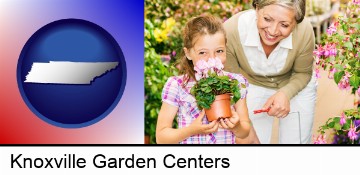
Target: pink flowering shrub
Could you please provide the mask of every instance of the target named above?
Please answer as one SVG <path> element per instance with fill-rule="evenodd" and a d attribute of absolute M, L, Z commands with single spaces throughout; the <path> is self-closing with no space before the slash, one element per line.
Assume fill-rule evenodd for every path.
<path fill-rule="evenodd" d="M 349 2 L 345 15 L 340 17 L 333 22 L 327 30 L 327 34 L 320 45 L 319 44 L 314 52 L 316 67 L 315 71 L 316 77 L 320 78 L 319 69 L 328 70 L 328 78 L 333 79 L 341 90 L 351 90 L 351 93 L 360 96 L 360 92 L 359 88 L 360 82 L 360 20 L 359 16 L 360 8 L 360 0 L 353 0 Z M 326 139 L 325 131 L 331 129 L 335 131 L 334 141 L 331 143 L 344 144 L 359 144 L 359 129 L 360 124 L 359 107 L 358 108 L 344 111 L 341 116 L 330 118 L 325 125 L 319 127 L 318 131 L 320 135 L 314 139 L 316 144 L 322 144 L 326 143 L 325 137 Z"/>
<path fill-rule="evenodd" d="M 339 17 L 327 30 L 327 35 L 323 41 L 323 43 L 318 45 L 314 52 L 316 65 L 316 72 L 319 73 L 319 69 L 329 70 L 329 75 L 328 77 L 333 79 L 340 89 L 347 90 L 351 90 L 353 94 L 357 93 L 359 96 L 360 72 L 360 20 L 359 16 L 360 6 L 360 0 L 354 0 L 349 4 L 346 16 Z"/>
<path fill-rule="evenodd" d="M 332 143 L 335 144 L 360 144 L 360 138 L 359 140 L 360 132 L 359 130 L 360 126 L 360 120 L 359 109 L 349 109 L 351 110 L 346 110 L 339 116 L 333 117 L 328 119 L 328 121 L 323 125 L 319 127 L 318 131 L 319 135 L 315 138 L 314 139 L 314 144 L 326 144 L 326 136 L 325 132 L 330 129 L 335 131 L 334 136 Z"/>

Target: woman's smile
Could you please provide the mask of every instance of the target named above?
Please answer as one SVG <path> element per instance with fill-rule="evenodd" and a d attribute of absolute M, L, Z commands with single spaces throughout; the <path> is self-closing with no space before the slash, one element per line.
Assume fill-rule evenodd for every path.
<path fill-rule="evenodd" d="M 273 42 L 277 41 L 278 36 L 273 36 L 269 34 L 269 33 L 264 30 L 265 34 L 265 39 L 271 42 Z"/>

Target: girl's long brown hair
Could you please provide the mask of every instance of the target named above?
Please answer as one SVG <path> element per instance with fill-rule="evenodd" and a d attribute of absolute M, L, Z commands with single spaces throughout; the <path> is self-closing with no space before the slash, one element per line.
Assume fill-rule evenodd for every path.
<path fill-rule="evenodd" d="M 196 17 L 187 22 L 184 29 L 183 30 L 183 47 L 187 48 L 189 50 L 193 48 L 196 41 L 200 36 L 209 35 L 213 35 L 218 32 L 224 33 L 223 34 L 225 39 L 226 37 L 225 31 L 224 29 L 221 20 L 211 15 L 201 15 L 203 16 Z M 183 49 L 181 49 L 179 62 L 180 66 L 180 74 L 184 74 L 185 76 L 184 77 L 183 86 L 186 86 L 191 77 L 194 81 L 195 80 L 195 76 L 194 65 L 192 61 L 187 58 Z"/>

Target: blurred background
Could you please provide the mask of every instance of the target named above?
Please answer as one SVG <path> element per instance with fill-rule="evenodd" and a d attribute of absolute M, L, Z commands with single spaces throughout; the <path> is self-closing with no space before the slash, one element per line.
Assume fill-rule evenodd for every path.
<path fill-rule="evenodd" d="M 145 74 L 144 82 L 145 88 L 145 143 L 156 144 L 155 133 L 157 118 L 161 105 L 161 94 L 163 86 L 169 76 L 177 75 L 178 73 L 176 66 L 177 55 L 182 47 L 182 29 L 187 20 L 193 17 L 208 13 L 216 16 L 225 21 L 233 15 L 239 12 L 252 8 L 252 0 L 145 0 L 145 64 L 144 68 Z M 318 97 L 316 105 L 315 117 L 313 131 L 316 132 L 318 127 L 328 120 L 328 118 L 335 115 L 340 115 L 343 109 L 354 108 L 355 96 L 348 92 L 339 90 L 333 80 L 325 78 L 320 78 L 318 82 Z M 317 44 L 321 42 L 326 30 L 333 20 L 343 13 L 346 6 L 347 0 L 306 0 L 306 15 L 310 20 L 313 26 Z M 278 143 L 278 134 L 277 127 L 274 127 L 273 132 L 272 143 Z M 327 72 L 322 70 L 320 73 L 326 78 Z M 278 126 L 278 120 L 274 120 L 274 126 Z M 174 128 L 177 124 L 174 120 Z"/>

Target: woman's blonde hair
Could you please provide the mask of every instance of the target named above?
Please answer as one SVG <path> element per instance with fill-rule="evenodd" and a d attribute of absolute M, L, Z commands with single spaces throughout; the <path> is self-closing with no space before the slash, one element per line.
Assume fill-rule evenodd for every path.
<path fill-rule="evenodd" d="M 254 8 L 262 9 L 264 7 L 270 5 L 279 5 L 287 8 L 292 9 L 295 11 L 295 19 L 297 23 L 301 23 L 303 20 L 305 16 L 305 6 L 306 8 L 305 0 L 253 0 L 253 2 L 252 4 Z"/>

